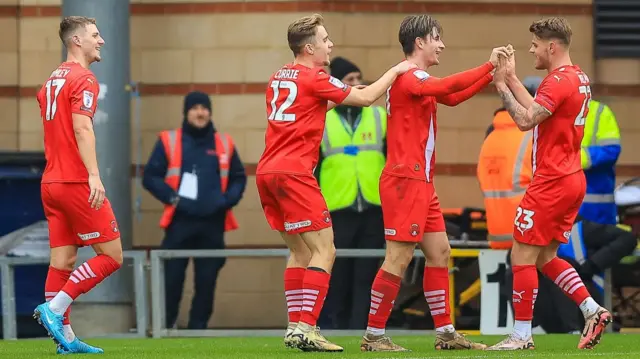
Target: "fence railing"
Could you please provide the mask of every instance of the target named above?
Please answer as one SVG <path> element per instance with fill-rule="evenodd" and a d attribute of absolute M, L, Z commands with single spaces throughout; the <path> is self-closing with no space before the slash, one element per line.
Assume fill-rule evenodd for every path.
<path fill-rule="evenodd" d="M 14 257 L 0 256 L 0 262 L 2 301 L 2 312 L 3 334 L 4 339 L 17 339 L 16 306 L 14 269 L 16 266 L 39 265 L 44 265 L 49 264 L 49 258 L 43 257 Z M 147 278 L 147 255 L 145 251 L 124 251 L 122 256 L 126 259 L 132 259 L 132 263 L 134 286 L 134 301 L 136 316 L 136 329 L 135 333 L 126 333 L 113 335 L 117 337 L 147 337 L 147 332 L 148 319 Z M 80 263 L 86 259 L 92 258 L 91 257 L 85 258 L 79 255 L 78 259 Z"/>
<path fill-rule="evenodd" d="M 151 301 L 150 305 L 152 338 L 169 337 L 228 335 L 230 331 L 226 330 L 222 333 L 218 330 L 213 329 L 197 330 L 173 329 L 165 327 L 164 263 L 166 259 L 178 258 L 249 257 L 288 257 L 289 253 L 288 249 L 225 249 L 221 250 L 150 250 L 148 260 L 146 251 L 124 251 L 124 257 L 134 259 L 132 263 L 135 295 L 134 301 L 136 316 L 136 331 L 125 336 L 143 337 L 147 336 L 149 305 L 147 294 L 147 276 L 150 275 L 150 291 Z M 11 257 L 0 257 L 0 268 L 2 277 L 2 299 L 3 333 L 4 339 L 17 339 L 14 272 L 14 267 L 24 265 L 33 265 L 48 264 L 49 258 Z M 473 256 L 474 249 L 487 248 L 489 243 L 485 241 L 455 240 L 449 241 L 456 254 L 451 257 L 466 257 Z M 385 249 L 337 249 L 336 257 L 355 257 L 383 258 L 385 253 Z M 605 282 L 605 305 L 610 308 L 611 300 L 610 277 L 608 270 Z M 424 258 L 423 253 L 419 250 L 414 250 L 414 258 Z M 419 273 L 406 273 L 414 279 Z M 234 333 L 246 333 L 246 331 L 239 331 L 235 330 Z M 640 255 L 640 251 L 636 251 L 636 255 Z M 124 335 L 114 335 L 119 338 Z"/>

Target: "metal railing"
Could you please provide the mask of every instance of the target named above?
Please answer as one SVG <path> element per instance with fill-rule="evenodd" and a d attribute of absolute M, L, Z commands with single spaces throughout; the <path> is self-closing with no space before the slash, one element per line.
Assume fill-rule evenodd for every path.
<path fill-rule="evenodd" d="M 151 323 L 153 338 L 168 337 L 213 336 L 244 335 L 265 335 L 268 331 L 270 335 L 282 335 L 281 331 L 225 330 L 208 329 L 202 330 L 173 329 L 165 327 L 165 295 L 164 260 L 172 258 L 269 257 L 279 257 L 286 258 L 290 255 L 288 249 L 224 249 L 222 250 L 151 250 L 148 265 L 145 251 L 124 251 L 124 257 L 133 259 L 133 272 L 135 292 L 134 302 L 135 306 L 137 327 L 135 332 L 118 336 L 124 336 L 143 337 L 147 336 L 149 305 L 147 297 L 147 277 L 146 269 L 150 269 Z M 16 339 L 16 319 L 14 266 L 27 265 L 48 264 L 49 258 L 9 257 L 0 257 L 0 268 L 2 277 L 2 295 L 3 333 L 4 339 Z M 454 257 L 463 257 L 470 256 L 472 251 L 481 248 L 488 248 L 488 242 L 484 241 L 456 240 L 450 240 L 451 245 L 457 253 Z M 336 257 L 377 257 L 382 258 L 385 254 L 385 249 L 337 249 Z M 611 301 L 610 274 L 608 269 L 605 284 L 605 305 L 610 309 Z M 414 258 L 424 258 L 423 253 L 419 250 L 414 250 Z M 417 270 L 412 274 L 407 273 L 413 282 L 419 274 Z M 640 255 L 640 250 L 636 250 L 635 255 Z"/>
<path fill-rule="evenodd" d="M 49 264 L 49 258 L 45 257 L 12 257 L 0 256 L 0 269 L 1 275 L 3 339 L 17 339 L 16 307 L 14 273 L 14 267 L 28 265 L 44 265 Z M 136 316 L 136 331 L 132 333 L 117 334 L 118 337 L 146 337 L 148 318 L 147 319 L 148 308 L 146 270 L 145 269 L 147 256 L 145 251 L 124 251 L 122 256 L 126 259 L 132 259 L 134 287 L 134 300 Z M 85 258 L 79 256 L 78 260 L 81 261 Z"/>
<path fill-rule="evenodd" d="M 165 305 L 164 260 L 172 258 L 199 258 L 242 257 L 279 257 L 286 258 L 290 255 L 288 249 L 226 249 L 222 250 L 150 250 L 151 288 L 151 299 L 152 337 L 157 338 L 168 336 L 173 337 L 192 337 L 226 335 L 227 330 L 222 331 L 213 329 L 195 330 L 165 328 Z M 385 249 L 337 249 L 335 257 L 377 257 L 382 258 L 385 254 Z M 450 240 L 450 246 L 458 248 L 488 248 L 488 242 L 484 241 L 456 240 Z M 419 250 L 414 250 L 414 258 L 424 257 L 423 253 Z"/>

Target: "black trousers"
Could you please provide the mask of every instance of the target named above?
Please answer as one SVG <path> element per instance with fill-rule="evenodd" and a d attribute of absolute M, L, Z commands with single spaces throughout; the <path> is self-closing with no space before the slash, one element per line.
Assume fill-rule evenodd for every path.
<path fill-rule="evenodd" d="M 211 220 L 176 218 L 167 229 L 165 237 L 161 245 L 162 249 L 224 249 L 224 215 L 223 219 L 215 218 Z M 188 329 L 205 329 L 213 311 L 215 287 L 219 272 L 225 263 L 226 258 L 194 258 L 194 294 L 189 316 Z M 173 327 L 177 318 L 184 285 L 185 276 L 189 258 L 178 258 L 165 260 L 165 290 L 166 324 L 167 328 Z"/>
<path fill-rule="evenodd" d="M 365 329 L 367 324 L 370 302 L 371 286 L 381 262 L 381 258 L 354 258 L 340 257 L 335 260 L 332 272 L 329 291 L 319 321 L 319 326 L 330 329 Z M 359 213 L 347 210 L 342 210 L 331 213 L 333 225 L 335 246 L 339 249 L 382 249 L 385 245 L 382 212 L 381 207 L 374 207 Z"/>

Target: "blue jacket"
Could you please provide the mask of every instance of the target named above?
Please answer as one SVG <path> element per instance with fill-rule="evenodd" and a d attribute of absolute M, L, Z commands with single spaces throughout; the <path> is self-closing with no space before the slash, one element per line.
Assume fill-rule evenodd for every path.
<path fill-rule="evenodd" d="M 246 186 L 247 179 L 244 167 L 240 159 L 238 151 L 234 149 L 230 164 L 229 179 L 226 193 L 222 193 L 218 158 L 215 154 L 214 128 L 212 124 L 202 129 L 197 129 L 188 124 L 186 119 L 183 124 L 182 151 L 182 173 L 195 171 L 198 179 L 198 197 L 195 201 L 183 197 L 179 200 L 174 220 L 181 217 L 192 217 L 203 218 L 218 215 L 224 215 L 226 210 L 238 204 L 242 197 Z M 168 162 L 162 142 L 159 138 L 144 169 L 142 185 L 157 199 L 164 204 L 169 204 L 177 197 L 177 193 L 165 183 L 164 178 L 167 171 Z"/>
<path fill-rule="evenodd" d="M 589 106 L 589 112 L 585 122 L 584 137 L 583 136 L 581 158 L 587 184 L 587 189 L 585 198 L 579 212 L 584 218 L 597 223 L 606 224 L 617 224 L 617 211 L 614 199 L 615 177 L 615 166 L 621 150 L 619 129 L 614 115 L 609 106 L 591 99 Z"/>

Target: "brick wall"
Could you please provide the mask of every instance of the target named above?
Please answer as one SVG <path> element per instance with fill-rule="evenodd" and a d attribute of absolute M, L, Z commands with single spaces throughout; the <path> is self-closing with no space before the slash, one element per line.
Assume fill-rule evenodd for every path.
<path fill-rule="evenodd" d="M 233 135 L 244 162 L 255 165 L 262 151 L 264 131 L 264 84 L 272 72 L 291 59 L 285 37 L 287 25 L 299 16 L 320 11 L 327 19 L 327 28 L 335 44 L 334 55 L 347 57 L 360 66 L 366 79 L 374 80 L 402 57 L 396 35 L 404 13 L 432 12 L 443 24 L 446 49 L 441 58 L 442 64 L 429 72 L 441 76 L 475 66 L 487 60 L 492 47 L 511 42 L 517 50 L 517 70 L 520 77 L 537 74 L 527 53 L 530 37 L 527 28 L 531 21 L 546 15 L 559 14 L 567 16 L 574 30 L 572 57 L 595 81 L 594 94 L 613 108 L 622 129 L 621 179 L 639 173 L 633 153 L 640 148 L 640 123 L 635 119 L 640 107 L 634 100 L 640 92 L 640 60 L 606 60 L 595 63 L 592 54 L 591 0 L 537 0 L 537 5 L 517 0 L 495 3 L 491 0 L 410 2 L 406 1 L 236 1 L 163 1 L 142 0 L 132 1 L 131 36 L 131 81 L 142 82 L 142 151 L 146 159 L 154 143 L 158 131 L 178 126 L 181 120 L 182 96 L 191 88 L 203 89 L 212 95 L 214 120 L 218 128 Z M 40 119 L 34 96 L 36 89 L 60 61 L 61 47 L 57 34 L 61 0 L 0 0 L 0 64 L 0 150 L 42 150 L 42 137 Z M 439 122 L 437 187 L 443 206 L 483 205 L 474 173 L 474 167 L 485 131 L 499 102 L 498 97 L 490 90 L 455 108 L 440 107 Z M 223 270 L 216 298 L 216 311 L 212 323 L 217 326 L 281 326 L 285 321 L 280 279 L 285 262 L 277 259 L 252 260 L 232 258 Z M 254 178 L 250 177 L 245 197 L 236 211 L 242 228 L 227 237 L 228 245 L 277 246 L 280 242 L 278 235 L 269 229 L 260 210 Z M 141 246 L 157 246 L 163 235 L 157 225 L 162 206 L 145 192 L 142 203 L 143 217 L 134 227 L 134 244 Z M 181 319 L 183 324 L 192 292 L 190 275 L 186 286 Z M 132 138 L 134 150 L 137 146 L 136 138 Z"/>

